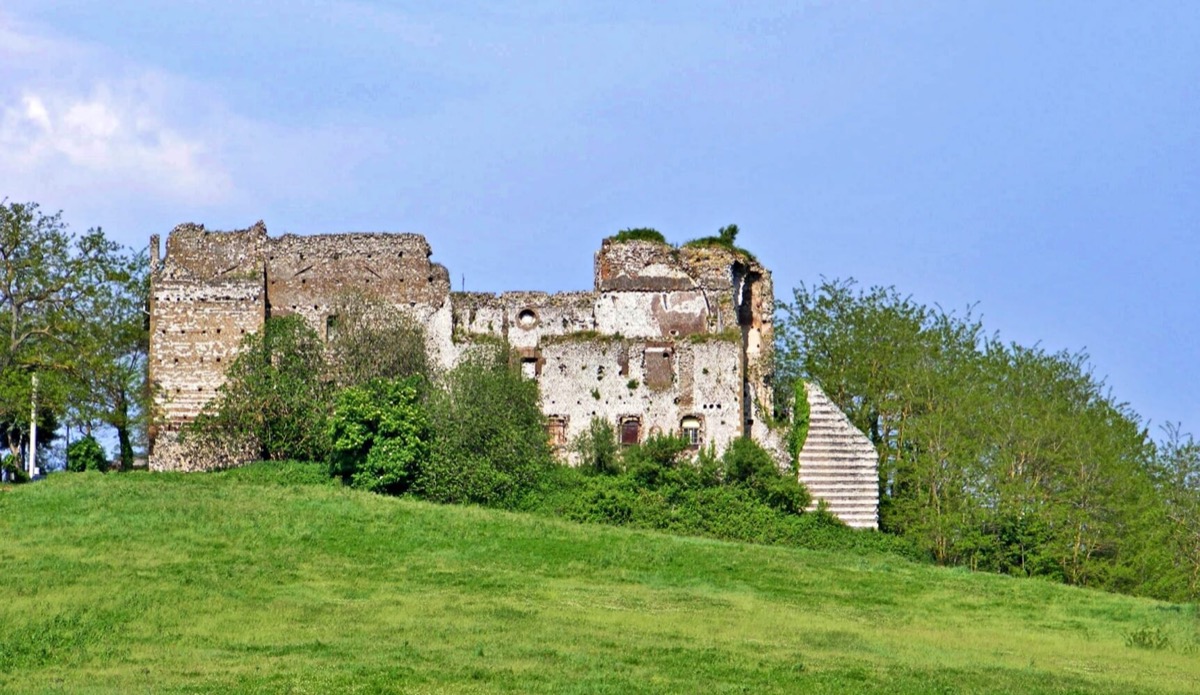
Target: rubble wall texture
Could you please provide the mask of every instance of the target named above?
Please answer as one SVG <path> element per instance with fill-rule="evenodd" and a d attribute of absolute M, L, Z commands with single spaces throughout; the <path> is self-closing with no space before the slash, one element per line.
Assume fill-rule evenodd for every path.
<path fill-rule="evenodd" d="M 154 268 L 150 296 L 150 344 L 148 368 L 155 399 L 154 423 L 150 432 L 153 443 L 150 465 L 158 469 L 186 469 L 193 464 L 177 444 L 178 429 L 192 421 L 224 382 L 224 369 L 235 356 L 244 337 L 260 329 L 265 317 L 264 271 L 261 252 L 268 238 L 262 224 L 237 232 L 210 232 L 197 225 L 180 225 L 168 236 L 166 261 Z"/>
<path fill-rule="evenodd" d="M 628 420 L 637 420 L 641 440 L 656 433 L 682 435 L 683 418 L 694 417 L 700 422 L 702 444 L 715 443 L 720 451 L 741 433 L 740 410 L 741 375 L 738 344 L 732 342 L 680 343 L 675 344 L 633 339 L 579 340 L 568 338 L 543 345 L 540 357 L 544 360 L 539 377 L 543 412 L 565 423 L 567 442 L 586 431 L 593 417 L 604 419 L 615 425 Z"/>
<path fill-rule="evenodd" d="M 270 238 L 262 222 L 240 231 L 216 232 L 195 224 L 180 225 L 168 235 L 165 258 L 158 260 L 157 237 L 152 242 L 150 378 L 155 391 L 156 418 L 151 434 L 150 467 L 156 470 L 198 470 L 240 463 L 249 454 L 226 451 L 224 460 L 205 460 L 179 443 L 178 433 L 214 397 L 245 336 L 258 330 L 268 316 L 301 315 L 323 338 L 335 323 L 338 303 L 350 292 L 398 307 L 424 326 L 431 355 L 441 367 L 450 367 L 479 340 L 503 339 L 513 346 L 523 374 L 538 381 L 551 439 L 568 458 L 568 443 L 588 428 L 593 417 L 608 420 L 627 438 L 642 440 L 655 434 L 694 434 L 701 445 L 715 444 L 719 451 L 740 435 L 753 436 L 786 463 L 779 435 L 768 427 L 764 411 L 770 404 L 773 291 L 769 272 L 750 256 L 722 246 L 676 247 L 653 242 L 605 240 L 596 255 L 593 292 L 508 292 L 500 294 L 451 292 L 448 269 L 430 260 L 432 251 L 424 237 L 414 234 L 362 233 Z M 813 492 L 853 525 L 872 526 L 878 498 L 869 498 L 866 480 L 874 480 L 875 456 L 827 409 L 833 405 L 811 392 L 813 454 L 802 459 L 801 476 Z"/>
<path fill-rule="evenodd" d="M 416 313 L 418 306 L 423 311 L 442 306 L 447 301 L 450 286 L 448 272 L 443 266 L 429 262 L 432 251 L 423 236 L 412 234 L 347 234 L 307 236 L 286 235 L 271 241 L 266 250 L 266 286 L 269 315 L 297 314 L 302 316 L 325 338 L 326 319 L 335 312 L 334 303 L 347 292 L 358 292 Z"/>

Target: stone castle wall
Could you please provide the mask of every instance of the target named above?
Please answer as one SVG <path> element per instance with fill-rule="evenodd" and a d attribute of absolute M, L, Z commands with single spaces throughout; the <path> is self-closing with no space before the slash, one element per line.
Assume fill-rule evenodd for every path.
<path fill-rule="evenodd" d="M 605 240 L 595 258 L 594 292 L 509 292 L 500 294 L 451 292 L 447 268 L 430 261 L 432 250 L 423 236 L 412 234 L 349 234 L 269 237 L 261 222 L 245 230 L 215 233 L 197 225 L 181 225 L 169 234 L 165 258 L 157 258 L 157 239 L 152 241 L 151 338 L 150 367 L 157 412 L 149 463 L 155 470 L 187 470 L 218 465 L 199 461 L 179 446 L 176 434 L 214 396 L 244 336 L 259 329 L 267 316 L 300 314 L 323 338 L 334 323 L 337 302 L 348 292 L 363 294 L 406 311 L 424 326 L 431 355 L 442 367 L 449 367 L 482 336 L 504 338 L 517 350 L 524 375 L 537 379 L 552 441 L 568 457 L 567 445 L 597 417 L 611 421 L 625 441 L 642 440 L 655 433 L 688 435 L 722 449 L 737 436 L 752 435 L 783 459 L 781 444 L 761 413 L 771 403 L 769 351 L 772 343 L 773 294 L 769 272 L 749 256 L 719 247 L 674 247 L 651 242 Z M 875 525 L 859 513 L 855 525 Z"/>

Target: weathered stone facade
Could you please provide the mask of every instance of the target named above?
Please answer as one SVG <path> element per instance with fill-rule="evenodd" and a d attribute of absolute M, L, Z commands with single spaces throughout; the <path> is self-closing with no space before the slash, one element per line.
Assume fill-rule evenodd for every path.
<path fill-rule="evenodd" d="M 562 449 L 597 417 L 613 422 L 623 442 L 640 441 L 655 433 L 675 433 L 722 450 L 736 437 L 748 434 L 783 457 L 781 444 L 760 410 L 772 401 L 769 382 L 773 300 L 770 272 L 750 257 L 722 247 L 674 247 L 653 242 L 605 240 L 595 258 L 594 292 L 511 292 L 500 294 L 451 292 L 447 269 L 430 261 L 431 249 L 424 237 L 411 234 L 349 234 L 269 237 L 261 222 L 243 231 L 218 232 L 185 223 L 169 234 L 164 258 L 159 258 L 157 237 L 152 238 L 150 378 L 156 389 L 157 424 L 151 434 L 150 466 L 157 470 L 187 470 L 206 465 L 183 455 L 176 440 L 179 428 L 196 417 L 222 383 L 224 371 L 246 333 L 258 330 L 268 316 L 299 314 L 324 337 L 338 298 L 351 289 L 410 312 L 425 328 L 431 357 L 439 366 L 452 366 L 473 341 L 484 335 L 506 339 L 520 354 L 522 372 L 538 381 L 551 438 Z M 878 502 L 874 452 L 869 441 L 843 418 L 814 419 L 812 431 L 848 444 L 837 455 L 851 458 L 842 481 L 835 467 L 814 462 L 813 492 L 853 526 L 875 527 Z M 808 393 L 814 414 L 824 413 L 829 401 L 817 389 Z M 801 481 L 807 478 L 802 454 Z"/>

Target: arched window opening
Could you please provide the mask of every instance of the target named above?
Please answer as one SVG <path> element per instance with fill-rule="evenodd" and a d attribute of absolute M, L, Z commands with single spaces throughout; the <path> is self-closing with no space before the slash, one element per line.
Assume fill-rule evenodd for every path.
<path fill-rule="evenodd" d="M 688 443 L 690 447 L 697 448 L 702 445 L 702 430 L 700 418 L 693 416 L 686 416 L 681 421 L 681 435 Z"/>

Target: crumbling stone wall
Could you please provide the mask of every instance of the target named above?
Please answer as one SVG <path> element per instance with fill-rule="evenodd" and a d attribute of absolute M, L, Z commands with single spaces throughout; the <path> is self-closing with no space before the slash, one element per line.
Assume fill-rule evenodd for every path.
<path fill-rule="evenodd" d="M 418 312 L 442 306 L 448 297 L 450 285 L 447 268 L 429 261 L 432 251 L 424 237 L 414 234 L 344 234 L 308 236 L 287 235 L 271 240 L 266 249 L 266 281 L 268 312 L 272 315 L 300 314 L 324 336 L 327 319 L 337 298 L 349 291 L 363 292 L 381 301 Z"/>
<path fill-rule="evenodd" d="M 715 443 L 719 451 L 742 432 L 739 420 L 741 377 L 738 343 L 719 340 L 694 343 L 688 341 L 672 342 L 620 338 L 582 339 L 566 336 L 559 340 L 547 341 L 540 350 L 543 364 L 539 378 L 544 413 L 564 423 L 567 442 L 586 430 L 592 418 L 602 418 L 614 424 L 636 420 L 640 440 L 654 434 L 682 434 L 683 420 L 691 416 L 700 422 L 702 444 Z"/>
<path fill-rule="evenodd" d="M 180 225 L 168 236 L 166 260 L 159 263 L 157 237 L 152 242 L 153 277 L 150 294 L 150 323 L 149 378 L 154 390 L 155 410 L 151 432 L 151 466 L 156 468 L 185 469 L 192 466 L 191 458 L 184 455 L 177 442 L 179 429 L 195 418 L 224 382 L 224 369 L 235 356 L 243 337 L 261 328 L 265 315 L 262 250 L 267 241 L 266 228 L 260 223 L 243 231 L 211 232 L 198 225 Z"/>
<path fill-rule="evenodd" d="M 657 434 L 686 434 L 721 449 L 738 436 L 751 435 L 786 462 L 781 440 L 768 427 L 762 409 L 770 406 L 773 293 L 769 271 L 748 255 L 720 246 L 676 248 L 655 242 L 605 240 L 595 257 L 594 292 L 509 292 L 501 294 L 451 292 L 448 269 L 430 261 L 432 250 L 424 237 L 412 234 L 343 234 L 270 238 L 261 222 L 245 230 L 217 233 L 192 224 L 179 225 L 168 237 L 166 257 L 158 259 L 156 237 L 152 242 L 150 377 L 156 391 L 156 425 L 151 434 L 150 466 L 157 470 L 189 470 L 217 465 L 179 447 L 177 431 L 197 415 L 223 382 L 225 366 L 236 356 L 240 341 L 272 315 L 300 314 L 323 338 L 336 322 L 337 302 L 347 292 L 358 292 L 406 311 L 424 326 L 434 363 L 450 367 L 479 340 L 502 338 L 514 347 L 524 375 L 538 380 L 550 435 L 566 457 L 569 443 L 599 417 L 612 422 L 627 442 Z"/>

